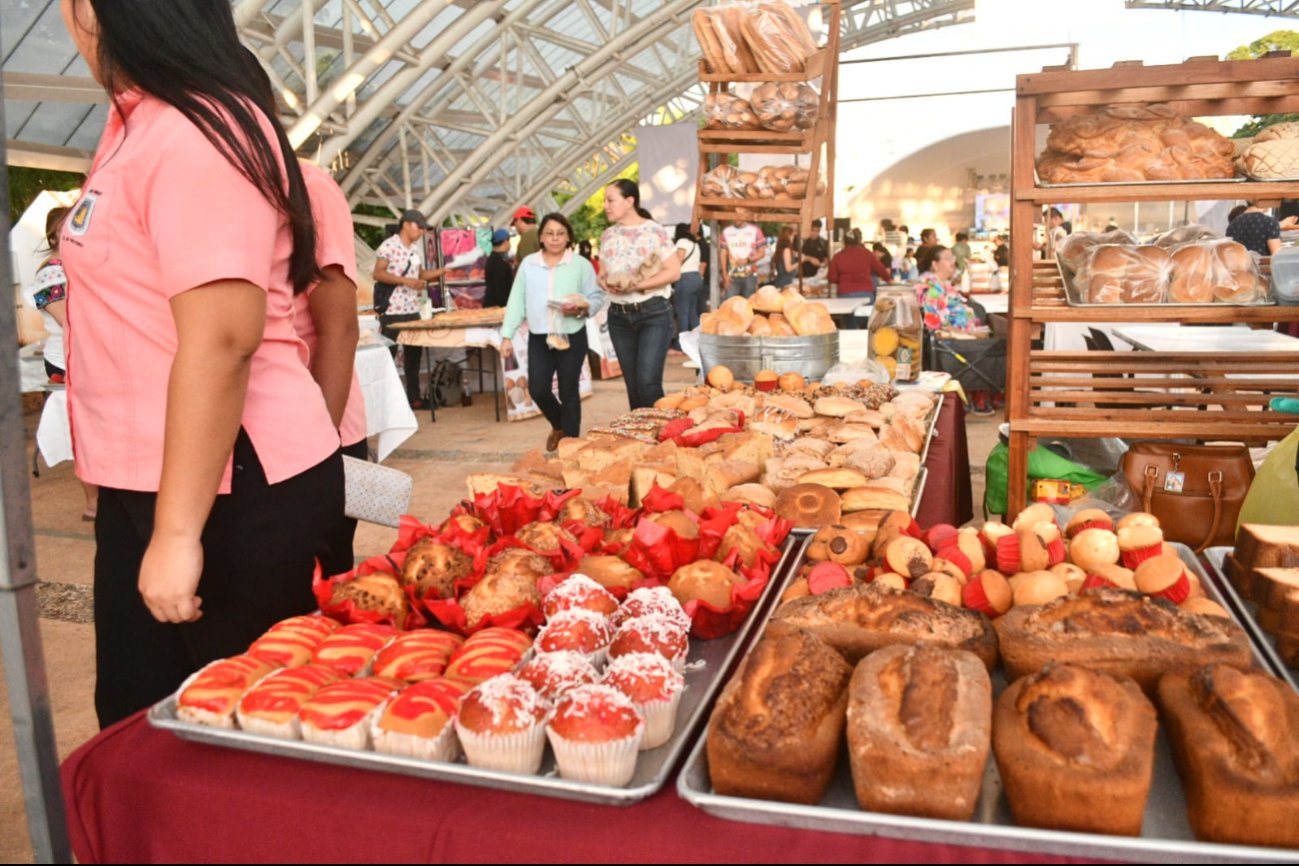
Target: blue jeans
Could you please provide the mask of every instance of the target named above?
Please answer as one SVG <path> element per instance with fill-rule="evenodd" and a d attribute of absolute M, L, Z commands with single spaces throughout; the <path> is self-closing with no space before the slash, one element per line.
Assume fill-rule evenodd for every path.
<path fill-rule="evenodd" d="M 673 287 L 672 301 L 676 316 L 678 333 L 694 330 L 699 324 L 702 297 L 703 281 L 702 275 L 696 272 L 683 273 L 679 281 Z"/>
<path fill-rule="evenodd" d="M 739 296 L 746 298 L 752 297 L 758 288 L 758 278 L 756 274 L 746 277 L 732 276 L 730 288 L 725 290 L 723 300 L 728 299 L 732 297 Z"/>
<path fill-rule="evenodd" d="M 673 324 L 670 304 L 666 298 L 654 298 L 638 304 L 611 303 L 608 318 L 608 330 L 618 358 L 628 395 L 630 409 L 650 407 L 664 395 L 662 384 L 666 357 L 673 334 Z"/>

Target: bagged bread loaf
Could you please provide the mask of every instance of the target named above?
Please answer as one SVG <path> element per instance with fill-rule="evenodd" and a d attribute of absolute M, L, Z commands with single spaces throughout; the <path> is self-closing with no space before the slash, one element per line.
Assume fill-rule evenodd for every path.
<path fill-rule="evenodd" d="M 1169 300 L 1175 303 L 1207 303 L 1214 300 L 1214 287 L 1226 280 L 1221 263 L 1208 246 L 1197 244 L 1185 244 L 1172 250 L 1173 273 L 1169 285 Z"/>
<path fill-rule="evenodd" d="M 701 180 L 701 187 L 703 195 L 709 197 L 734 198 L 744 198 L 747 193 L 747 182 L 740 172 L 734 167 L 730 165 L 722 165 L 704 174 Z"/>
<path fill-rule="evenodd" d="M 760 169 L 754 182 L 748 186 L 748 198 L 770 199 L 785 195 L 786 191 L 786 183 L 778 174 L 778 168 L 770 165 Z"/>
<path fill-rule="evenodd" d="M 1170 250 L 1174 247 L 1184 244 L 1206 240 L 1214 240 L 1220 238 L 1220 234 L 1205 226 L 1194 223 L 1180 226 L 1160 234 L 1153 239 L 1152 243 Z"/>
<path fill-rule="evenodd" d="M 819 93 L 808 84 L 797 82 L 769 82 L 756 88 L 750 98 L 750 103 L 759 125 L 774 131 L 808 130 L 815 124 L 819 111 Z"/>
<path fill-rule="evenodd" d="M 739 19 L 743 35 L 761 71 L 776 74 L 803 72 L 809 52 L 806 45 L 811 42 L 808 34 L 806 43 L 801 36 L 806 33 L 806 26 L 784 3 L 764 3 Z"/>
<path fill-rule="evenodd" d="M 707 70 L 712 73 L 723 73 L 731 71 L 724 58 L 723 53 L 712 22 L 712 17 L 717 14 L 717 10 L 697 9 L 692 15 L 692 26 L 699 44 Z"/>
<path fill-rule="evenodd" d="M 1137 239 L 1126 231 L 1115 230 L 1110 232 L 1099 233 L 1091 232 L 1078 232 L 1067 236 L 1057 245 L 1056 254 L 1058 260 L 1070 270 L 1076 272 L 1082 268 L 1090 251 L 1095 247 L 1104 244 L 1135 245 Z"/>
<path fill-rule="evenodd" d="M 711 20 L 712 25 L 720 46 L 723 61 L 731 73 L 746 74 L 761 71 L 761 67 L 747 38 L 744 25 L 748 18 L 744 8 L 737 5 L 731 5 L 714 10 Z"/>
<path fill-rule="evenodd" d="M 1267 295 L 1268 283 L 1261 275 L 1256 257 L 1242 245 L 1229 239 L 1221 239 L 1204 244 L 1215 254 L 1221 267 L 1215 273 L 1216 279 L 1212 290 L 1215 301 L 1237 304 L 1256 303 Z"/>
<path fill-rule="evenodd" d="M 755 129 L 759 127 L 759 119 L 753 110 L 749 101 L 730 93 L 708 93 L 705 99 L 704 108 L 707 128 L 746 129 Z"/>

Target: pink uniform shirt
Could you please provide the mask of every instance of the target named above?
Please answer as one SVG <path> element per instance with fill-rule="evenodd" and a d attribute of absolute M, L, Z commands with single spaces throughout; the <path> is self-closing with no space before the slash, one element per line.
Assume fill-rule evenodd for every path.
<path fill-rule="evenodd" d="M 357 272 L 351 213 L 346 197 L 331 176 L 321 168 L 311 163 L 301 163 L 316 227 L 316 264 L 322 271 L 329 266 L 340 266 L 346 277 L 355 284 Z M 339 429 L 341 443 L 351 445 L 367 437 L 367 427 L 364 400 L 356 374 L 353 370 L 349 395 Z M 314 283 L 307 291 L 295 297 L 293 325 L 313 356 L 316 351 L 317 339 L 315 324 L 310 312 L 309 295 L 317 287 Z"/>
<path fill-rule="evenodd" d="M 284 481 L 322 462 L 339 447 L 339 437 L 330 420 L 322 394 L 306 367 L 307 349 L 292 327 L 293 295 L 288 269 L 291 241 L 288 223 L 183 114 L 156 98 L 136 93 L 118 96 L 122 111 L 112 108 L 81 198 L 66 222 L 61 235 L 61 251 L 75 296 L 68 299 L 67 365 L 77 370 L 69 396 L 77 475 L 87 482 L 125 490 L 158 491 L 162 468 L 168 381 L 179 343 L 169 299 L 189 290 L 220 280 L 245 280 L 265 290 L 267 302 L 263 341 L 253 356 L 241 423 L 249 435 L 270 483 Z M 231 468 L 228 462 L 219 490 L 229 493 Z M 269 120 L 262 124 L 274 147 Z"/>

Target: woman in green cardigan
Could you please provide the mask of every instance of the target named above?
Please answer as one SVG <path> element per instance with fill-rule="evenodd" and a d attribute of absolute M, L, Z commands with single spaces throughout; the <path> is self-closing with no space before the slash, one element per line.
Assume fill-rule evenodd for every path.
<path fill-rule="evenodd" d="M 587 355 L 586 319 L 598 313 L 606 301 L 589 260 L 573 254 L 574 236 L 570 222 L 561 214 L 551 212 L 542 218 L 538 232 L 542 250 L 522 258 L 511 291 L 502 328 L 501 356 L 508 359 L 513 353 L 512 340 L 523 322 L 528 322 L 529 338 L 527 357 L 529 394 L 552 426 L 545 449 L 554 452 L 561 438 L 581 435 L 580 374 Z M 551 386 L 557 376 L 558 399 Z"/>

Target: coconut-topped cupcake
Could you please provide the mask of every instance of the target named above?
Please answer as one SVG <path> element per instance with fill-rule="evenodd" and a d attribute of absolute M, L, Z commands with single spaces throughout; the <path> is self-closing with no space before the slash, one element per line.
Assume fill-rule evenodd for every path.
<path fill-rule="evenodd" d="M 604 684 L 614 687 L 633 701 L 643 713 L 646 721 L 646 730 L 640 748 L 645 751 L 663 745 L 671 738 L 681 697 L 685 686 L 684 677 L 661 655 L 650 653 L 631 653 L 612 660 L 603 680 Z"/>
<path fill-rule="evenodd" d="M 688 630 L 692 622 L 678 600 L 666 586 L 659 587 L 642 587 L 631 592 L 624 601 L 614 616 L 615 625 L 632 618 L 649 614 L 662 614 L 675 621 Z"/>
<path fill-rule="evenodd" d="M 560 612 L 545 625 L 538 634 L 535 646 L 538 651 L 544 653 L 567 651 L 579 652 L 596 665 L 603 665 L 608 647 L 613 637 L 613 631 L 606 617 L 594 611 L 575 609 Z"/>
<path fill-rule="evenodd" d="M 689 649 L 688 632 L 677 622 L 662 614 L 647 614 L 624 621 L 619 627 L 608 652 L 610 660 L 632 653 L 654 653 L 669 661 L 677 671 L 683 670 Z"/>
<path fill-rule="evenodd" d="M 561 776 L 566 779 L 618 786 L 626 785 L 635 773 L 637 755 L 645 730 L 643 715 L 630 698 L 609 685 L 583 685 L 566 693 L 560 699 L 546 728 Z"/>
<path fill-rule="evenodd" d="M 585 655 L 572 651 L 536 654 L 516 675 L 532 685 L 544 698 L 552 703 L 563 693 L 578 686 L 598 682 L 601 675 Z"/>
<path fill-rule="evenodd" d="M 539 771 L 545 747 L 544 723 L 549 711 L 549 705 L 529 683 L 511 674 L 501 674 L 475 686 L 462 699 L 455 721 L 455 728 L 469 764 L 476 767 L 535 775 Z"/>
<path fill-rule="evenodd" d="M 575 573 L 561 583 L 545 596 L 543 603 L 543 612 L 548 620 L 562 611 L 573 609 L 583 609 L 592 611 L 608 617 L 613 615 L 619 605 L 617 598 L 595 580 L 583 574 Z"/>

